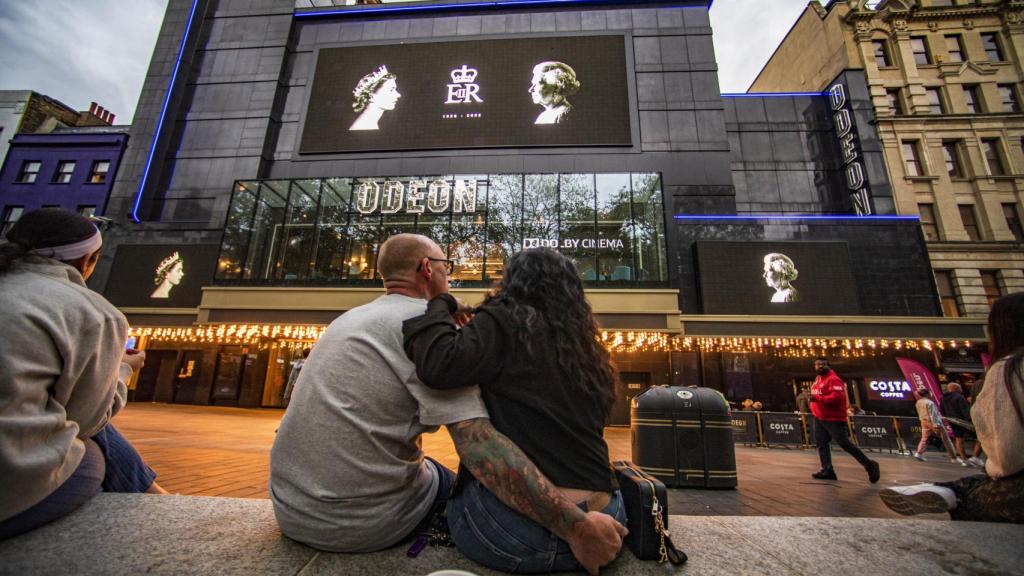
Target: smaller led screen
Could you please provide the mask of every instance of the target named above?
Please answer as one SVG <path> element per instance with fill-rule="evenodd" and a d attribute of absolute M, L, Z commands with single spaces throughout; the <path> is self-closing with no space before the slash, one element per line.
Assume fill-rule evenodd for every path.
<path fill-rule="evenodd" d="M 104 294 L 115 306 L 128 307 L 157 307 L 190 308 L 197 307 L 201 300 L 203 286 L 211 284 L 219 251 L 219 245 L 119 245 Z"/>
<path fill-rule="evenodd" d="M 847 245 L 841 242 L 725 242 L 707 241 L 696 244 L 700 288 L 704 314 L 798 315 L 859 315 L 860 311 L 855 279 L 852 273 Z"/>
<path fill-rule="evenodd" d="M 318 56 L 300 146 L 301 154 L 377 150 L 495 147 L 631 145 L 624 36 L 617 35 L 399 44 L 321 49 Z"/>

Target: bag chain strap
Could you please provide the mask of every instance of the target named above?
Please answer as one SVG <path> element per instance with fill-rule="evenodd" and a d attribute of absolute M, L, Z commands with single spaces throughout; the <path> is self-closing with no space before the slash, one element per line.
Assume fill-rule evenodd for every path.
<path fill-rule="evenodd" d="M 666 544 L 666 532 L 663 521 L 660 504 L 656 496 L 653 496 L 653 505 L 652 514 L 654 517 L 655 528 L 659 537 L 659 564 L 668 561 L 668 554 Z"/>

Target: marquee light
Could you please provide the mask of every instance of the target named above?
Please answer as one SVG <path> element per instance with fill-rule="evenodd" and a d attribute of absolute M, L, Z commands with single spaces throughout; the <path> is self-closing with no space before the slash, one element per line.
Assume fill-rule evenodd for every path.
<path fill-rule="evenodd" d="M 970 340 L 955 340 L 851 338 L 838 339 L 785 337 L 696 337 L 649 331 L 601 331 L 600 341 L 610 352 L 619 353 L 648 352 L 709 352 L 760 353 L 784 357 L 813 357 L 819 355 L 846 357 L 874 356 L 885 351 L 951 349 L 973 347 Z M 179 342 L 228 345 L 245 344 L 267 346 L 272 341 L 294 348 L 306 347 L 320 338 L 326 329 L 324 325 L 215 324 L 190 327 L 133 327 L 128 335 L 156 342 Z"/>
<path fill-rule="evenodd" d="M 894 220 L 919 221 L 919 216 L 901 215 L 873 215 L 865 216 L 843 215 L 807 214 L 741 214 L 733 215 L 725 214 L 721 215 L 705 214 L 701 215 L 681 214 L 672 217 L 677 220 L 847 220 L 860 221 L 883 220 Z"/>

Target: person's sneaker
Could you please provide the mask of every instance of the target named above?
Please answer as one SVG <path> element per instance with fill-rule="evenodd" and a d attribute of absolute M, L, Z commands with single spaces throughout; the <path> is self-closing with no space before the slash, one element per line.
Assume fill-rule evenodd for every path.
<path fill-rule="evenodd" d="M 968 464 L 975 467 L 984 468 L 985 464 L 982 460 L 976 457 L 972 457 L 967 460 Z"/>
<path fill-rule="evenodd" d="M 943 513 L 948 512 L 956 507 L 956 495 L 951 489 L 930 484 L 921 484 L 912 486 L 896 486 L 879 491 L 880 498 L 887 507 L 902 515 L 912 515 L 926 513 Z"/>
<path fill-rule="evenodd" d="M 957 462 L 960 466 L 964 467 L 968 467 L 969 465 L 966 461 L 960 458 L 957 458 Z"/>
<path fill-rule="evenodd" d="M 951 464 L 957 464 L 962 466 L 966 466 L 965 462 L 961 459 L 958 457 L 954 458 L 951 458 L 950 461 Z"/>
<path fill-rule="evenodd" d="M 914 451 L 913 456 L 913 457 L 918 460 L 923 462 L 927 460 L 925 458 L 921 453 L 915 452 Z"/>
<path fill-rule="evenodd" d="M 866 468 L 868 475 L 869 480 L 871 484 L 877 483 L 880 478 L 880 467 L 877 461 L 871 461 Z"/>
<path fill-rule="evenodd" d="M 833 469 L 829 469 L 827 470 L 823 469 L 816 472 L 812 474 L 813 479 L 826 480 L 837 480 L 837 477 Z"/>

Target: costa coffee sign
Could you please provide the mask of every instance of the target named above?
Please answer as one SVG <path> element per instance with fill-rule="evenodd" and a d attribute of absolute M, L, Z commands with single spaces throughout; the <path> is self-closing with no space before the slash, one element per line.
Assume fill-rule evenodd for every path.
<path fill-rule="evenodd" d="M 867 381 L 867 394 L 869 399 L 876 400 L 913 400 L 913 391 L 911 385 L 906 380 L 895 380 L 871 379 Z"/>

